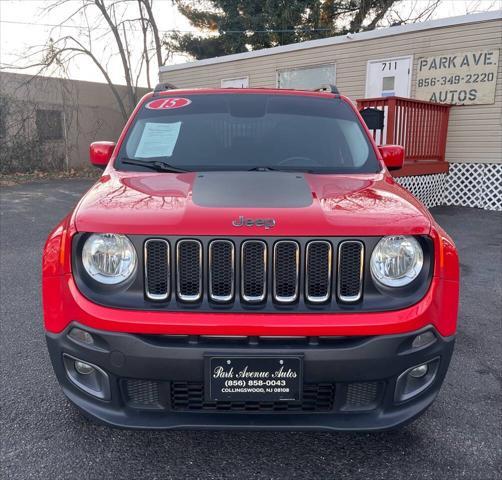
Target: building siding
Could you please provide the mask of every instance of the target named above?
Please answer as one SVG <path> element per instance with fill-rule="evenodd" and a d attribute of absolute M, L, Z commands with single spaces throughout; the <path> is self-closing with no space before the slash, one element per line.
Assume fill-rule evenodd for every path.
<path fill-rule="evenodd" d="M 311 48 L 251 58 L 240 59 L 208 65 L 194 66 L 184 69 L 160 72 L 160 80 L 172 83 L 180 88 L 219 87 L 221 79 L 248 76 L 250 87 L 276 87 L 277 73 L 280 69 L 330 63 L 336 64 L 336 83 L 341 92 L 354 100 L 365 96 L 367 62 L 371 60 L 413 55 L 411 98 L 415 97 L 415 79 L 419 57 L 495 48 L 500 48 L 502 44 L 502 19 L 449 26 L 377 38 Z M 456 106 L 451 108 L 446 155 L 447 162 L 502 163 L 502 53 L 499 59 L 495 103 L 490 105 Z"/>

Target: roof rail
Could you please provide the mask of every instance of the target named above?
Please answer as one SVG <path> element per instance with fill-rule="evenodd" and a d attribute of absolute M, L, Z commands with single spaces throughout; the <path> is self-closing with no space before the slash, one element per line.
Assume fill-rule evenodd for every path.
<path fill-rule="evenodd" d="M 316 89 L 315 90 L 315 91 L 332 93 L 333 94 L 341 94 L 336 86 L 337 85 L 329 84 L 320 85 L 322 86 Z"/>
<path fill-rule="evenodd" d="M 163 82 L 156 85 L 156 86 L 154 89 L 154 95 L 164 91 L 176 89 L 178 88 L 176 86 L 172 84 L 167 82 Z"/>

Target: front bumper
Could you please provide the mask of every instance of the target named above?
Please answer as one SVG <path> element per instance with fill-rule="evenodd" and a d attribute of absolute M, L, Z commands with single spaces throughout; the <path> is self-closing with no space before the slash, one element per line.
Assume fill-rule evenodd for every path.
<path fill-rule="evenodd" d="M 67 397 L 88 416 L 100 422 L 118 427 L 146 429 L 262 429 L 285 430 L 355 430 L 370 431 L 394 428 L 413 420 L 430 405 L 438 394 L 450 361 L 454 344 L 454 336 L 443 337 L 431 326 L 406 334 L 359 337 L 323 337 L 280 338 L 248 337 L 242 338 L 193 336 L 148 335 L 108 332 L 73 323 L 60 333 L 47 333 L 47 343 L 56 375 Z M 204 356 L 208 354 L 252 356 L 256 355 L 273 356 L 286 354 L 304 357 L 304 393 L 302 402 L 295 404 L 240 404 L 207 402 L 204 397 Z M 71 381 L 63 359 L 63 354 L 99 366 L 108 375 L 110 400 L 101 400 L 88 394 Z M 435 364 L 435 374 L 428 387 L 407 401 L 395 401 L 396 380 L 404 371 L 426 362 Z M 94 336 L 94 345 L 88 345 L 69 336 L 72 327 L 80 327 Z M 437 339 L 431 344 L 417 348 L 412 347 L 413 338 L 429 329 Z"/>

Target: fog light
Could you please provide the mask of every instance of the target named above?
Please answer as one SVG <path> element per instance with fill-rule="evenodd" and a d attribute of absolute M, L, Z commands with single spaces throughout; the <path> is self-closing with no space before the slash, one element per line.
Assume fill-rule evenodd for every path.
<path fill-rule="evenodd" d="M 88 375 L 94 372 L 95 369 L 90 365 L 84 362 L 79 361 L 75 361 L 74 366 L 76 371 L 80 374 L 84 375 Z"/>
<path fill-rule="evenodd" d="M 416 378 L 420 378 L 424 377 L 427 373 L 428 372 L 428 368 L 427 364 L 424 364 L 419 366 L 412 369 L 409 373 L 410 376 Z"/>
<path fill-rule="evenodd" d="M 86 393 L 102 400 L 110 400 L 111 396 L 110 381 L 107 373 L 102 369 L 96 365 L 85 362 L 65 353 L 63 355 L 63 361 L 67 376 L 70 382 Z"/>
<path fill-rule="evenodd" d="M 90 345 L 94 344 L 94 340 L 91 334 L 88 332 L 79 328 L 72 328 L 69 334 L 70 338 L 78 342 L 83 343 Z"/>
<path fill-rule="evenodd" d="M 412 343 L 412 347 L 415 348 L 420 348 L 425 346 L 431 344 L 436 341 L 436 337 L 433 332 L 429 331 L 427 331 L 416 336 L 413 341 Z"/>
<path fill-rule="evenodd" d="M 398 378 L 396 384 L 394 398 L 395 402 L 400 403 L 411 399 L 428 389 L 433 383 L 439 369 L 440 359 L 439 357 L 422 364 L 411 367 L 404 371 Z"/>

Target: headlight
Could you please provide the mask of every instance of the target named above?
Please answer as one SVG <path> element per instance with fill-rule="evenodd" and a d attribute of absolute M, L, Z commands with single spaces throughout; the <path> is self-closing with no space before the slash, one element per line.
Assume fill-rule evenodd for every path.
<path fill-rule="evenodd" d="M 386 286 L 393 287 L 401 287 L 409 284 L 418 276 L 423 266 L 423 252 L 421 246 L 414 237 L 408 236 L 389 236 L 381 239 L 373 251 L 370 262 L 372 276 L 378 282 Z"/>
<path fill-rule="evenodd" d="M 85 241 L 82 251 L 82 259 L 83 265 L 88 274 L 95 280 L 101 283 L 108 284 L 117 284 L 129 278 L 135 272 L 137 261 L 137 257 L 135 249 L 131 242 L 126 236 L 117 234 L 93 234 Z"/>

